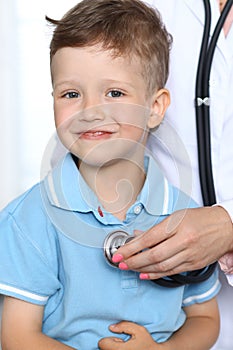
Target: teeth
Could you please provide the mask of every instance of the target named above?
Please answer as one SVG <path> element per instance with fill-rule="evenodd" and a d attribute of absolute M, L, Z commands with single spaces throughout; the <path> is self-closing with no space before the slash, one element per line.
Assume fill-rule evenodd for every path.
<path fill-rule="evenodd" d="M 96 136 L 103 134 L 103 132 L 99 131 L 95 131 L 97 132 L 93 132 L 93 135 L 98 135 Z"/>
<path fill-rule="evenodd" d="M 86 133 L 94 136 L 99 136 L 103 134 L 105 132 L 101 131 L 96 131 L 94 132 L 88 132 Z"/>

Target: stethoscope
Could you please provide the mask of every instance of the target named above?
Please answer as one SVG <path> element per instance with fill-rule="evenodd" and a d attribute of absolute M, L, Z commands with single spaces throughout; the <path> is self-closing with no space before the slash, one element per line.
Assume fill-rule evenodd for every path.
<path fill-rule="evenodd" d="M 195 100 L 196 121 L 198 152 L 199 174 L 204 207 L 205 206 L 210 206 L 216 203 L 215 189 L 214 185 L 212 168 L 211 153 L 210 118 L 210 108 L 209 81 L 212 62 L 214 53 L 219 36 L 227 16 L 233 4 L 233 0 L 227 1 L 216 25 L 212 38 L 209 43 L 211 19 L 211 10 L 209 0 L 203 0 L 205 11 L 205 22 L 201 46 L 197 71 L 196 81 Z M 205 267 L 205 268 L 188 272 L 185 274 L 178 274 L 158 279 L 152 281 L 161 286 L 173 288 L 188 284 L 199 283 L 204 281 L 210 277 L 215 270 L 217 262 Z M 107 235 L 104 242 L 104 255 L 111 266 L 118 267 L 118 264 L 112 263 L 112 256 L 119 248 L 134 238 L 125 231 L 114 231 Z"/>

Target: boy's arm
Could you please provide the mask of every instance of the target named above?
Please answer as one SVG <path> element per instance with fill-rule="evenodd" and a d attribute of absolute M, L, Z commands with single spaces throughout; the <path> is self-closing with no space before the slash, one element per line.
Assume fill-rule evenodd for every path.
<path fill-rule="evenodd" d="M 218 307 L 216 298 L 215 298 L 203 303 L 191 305 L 191 306 L 184 308 L 187 316 L 186 322 L 184 324 L 164 345 L 161 349 L 168 350 L 174 349 L 187 350 L 207 350 L 211 348 L 217 340 L 219 333 L 220 322 L 219 317 Z"/>
<path fill-rule="evenodd" d="M 115 333 L 125 333 L 130 335 L 131 337 L 129 341 L 125 342 L 115 336 L 101 339 L 99 343 L 100 350 L 172 350 L 176 349 L 183 350 L 209 350 L 212 345 L 216 342 L 219 332 L 219 316 L 217 303 L 215 297 L 209 301 L 199 304 L 195 304 L 185 308 L 185 310 L 187 317 L 186 321 L 182 327 L 177 332 L 173 334 L 169 340 L 163 343 L 156 343 L 146 329 L 143 327 L 131 322 L 121 322 L 113 327 L 110 325 L 110 330 Z"/>
<path fill-rule="evenodd" d="M 2 350 L 43 350 L 47 349 L 54 350 L 63 350 L 74 349 L 48 337 L 42 333 L 43 306 L 33 304 L 11 297 L 5 297 L 4 301 L 2 319 Z"/>

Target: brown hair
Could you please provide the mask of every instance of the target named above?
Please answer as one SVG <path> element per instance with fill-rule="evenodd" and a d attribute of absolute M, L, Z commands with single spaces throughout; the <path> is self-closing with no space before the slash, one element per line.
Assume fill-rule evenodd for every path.
<path fill-rule="evenodd" d="M 164 87 L 168 76 L 169 56 L 169 52 L 172 39 L 166 30 L 162 22 L 158 11 L 138 0 L 83 0 L 67 12 L 61 20 L 56 20 L 46 17 L 47 21 L 56 26 L 53 35 L 50 46 L 50 57 L 51 61 L 57 50 L 66 47 L 81 47 L 92 46 L 98 44 L 105 50 L 112 50 L 115 57 L 120 56 L 125 56 L 131 58 L 135 56 L 139 58 L 143 67 L 143 76 L 147 79 L 149 89 L 160 88 Z"/>

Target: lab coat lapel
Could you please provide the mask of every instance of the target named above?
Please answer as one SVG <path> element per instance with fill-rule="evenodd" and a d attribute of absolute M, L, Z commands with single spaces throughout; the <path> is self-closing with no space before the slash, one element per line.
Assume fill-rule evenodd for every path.
<path fill-rule="evenodd" d="M 203 26 L 203 30 L 204 28 L 205 16 L 204 9 L 204 5 L 202 0 L 183 0 L 192 13 L 196 16 L 199 21 Z M 223 31 L 221 31 L 217 44 L 217 47 L 221 52 L 228 63 L 231 57 L 231 53 L 229 47 L 227 47 L 227 44 Z M 211 29 L 210 33 L 212 37 L 212 35 L 220 15 L 218 4 L 217 0 L 210 0 L 211 12 Z"/>
<path fill-rule="evenodd" d="M 227 43 L 224 32 L 225 31 L 221 30 L 217 43 L 217 47 L 221 52 L 224 58 L 229 65 L 230 63 L 231 53 L 230 48 Z M 217 0 L 210 0 L 212 16 L 211 27 L 211 35 L 212 37 L 215 28 L 220 16 L 220 14 Z"/>
<path fill-rule="evenodd" d="M 204 26 L 204 20 L 205 22 L 204 13 L 204 8 L 203 1 L 199 0 L 183 0 L 186 5 L 190 10 L 197 18 L 202 25 Z"/>

